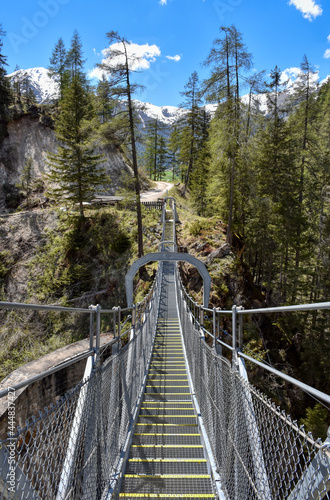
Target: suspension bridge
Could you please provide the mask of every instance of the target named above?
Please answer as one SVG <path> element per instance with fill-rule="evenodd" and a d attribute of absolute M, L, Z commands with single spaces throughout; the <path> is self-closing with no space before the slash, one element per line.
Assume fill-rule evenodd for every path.
<path fill-rule="evenodd" d="M 86 352 L 43 373 L 1 391 L 0 398 L 7 406 L 6 415 L 7 434 L 0 441 L 0 499 L 78 499 L 87 500 L 161 498 L 237 500 L 316 499 L 330 498 L 330 435 L 325 442 L 316 440 L 265 396 L 249 383 L 244 362 L 253 363 L 305 391 L 326 404 L 330 404 L 330 397 L 251 357 L 243 352 L 243 324 L 245 315 L 295 311 L 330 310 L 330 302 L 278 308 L 245 310 L 236 306 L 227 311 L 208 308 L 211 280 L 204 264 L 191 256 L 177 252 L 175 229 L 177 218 L 175 199 L 166 198 L 162 207 L 163 232 L 159 252 L 147 255 L 135 262 L 126 276 L 127 308 L 102 309 L 91 305 L 89 309 L 68 308 L 0 302 L 0 308 L 7 310 L 35 310 L 39 313 L 77 314 L 89 320 L 90 346 Z M 194 302 L 183 287 L 177 265 L 178 261 L 185 261 L 196 266 L 203 279 L 203 305 Z M 133 278 L 139 268 L 151 261 L 158 261 L 158 270 L 151 291 L 141 303 L 133 304 Z M 53 400 L 47 401 L 47 382 L 64 368 L 73 373 L 78 364 L 84 364 L 84 372 L 77 382 L 73 378 L 70 390 L 58 390 Z M 33 399 L 20 410 L 20 396 L 27 392 L 27 401 L 36 383 L 44 397 L 44 407 L 36 408 Z M 231 318 L 232 342 L 230 346 L 219 337 L 219 320 L 225 316 Z M 112 322 L 114 338 L 101 347 L 100 338 L 102 325 L 105 320 Z M 21 412 L 18 426 L 16 412 Z M 225 348 L 231 356 L 223 356 Z"/>

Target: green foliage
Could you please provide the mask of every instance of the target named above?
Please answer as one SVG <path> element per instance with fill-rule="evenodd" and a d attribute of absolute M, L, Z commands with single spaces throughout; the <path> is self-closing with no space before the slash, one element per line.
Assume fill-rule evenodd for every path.
<path fill-rule="evenodd" d="M 194 236 L 198 236 L 204 231 L 208 231 L 212 229 L 213 227 L 213 221 L 208 220 L 210 219 L 204 219 L 200 218 L 190 224 L 189 225 L 189 233 Z"/>
<path fill-rule="evenodd" d="M 8 275 L 10 273 L 10 269 L 11 267 L 14 263 L 14 259 L 10 252 L 7 250 L 3 250 L 5 251 L 0 251 L 0 285 L 2 280 L 6 280 L 5 279 Z"/>
<path fill-rule="evenodd" d="M 22 365 L 47 354 L 61 347 L 86 337 L 88 333 L 88 322 L 81 317 L 65 313 L 54 313 L 23 311 L 9 311 L 1 313 L 1 322 L 0 331 L 2 348 L 0 354 L 0 380 Z"/>
<path fill-rule="evenodd" d="M 327 436 L 327 427 L 328 429 L 327 420 L 327 410 L 319 402 L 312 408 L 307 408 L 306 413 L 306 417 L 301 419 L 299 423 L 304 426 L 307 431 L 312 433 L 315 439 L 320 438 L 323 440 L 325 440 Z"/>
<path fill-rule="evenodd" d="M 53 50 L 52 55 L 50 59 L 50 64 L 48 68 L 49 70 L 49 75 L 52 77 L 56 75 L 59 79 L 60 93 L 60 99 L 64 98 L 63 97 L 63 93 L 65 86 L 65 84 L 68 78 L 68 68 L 67 53 L 62 37 L 60 37 Z"/>
<path fill-rule="evenodd" d="M 63 96 L 60 102 L 60 110 L 55 125 L 55 134 L 59 144 L 57 153 L 48 155 L 50 167 L 50 173 L 47 178 L 51 183 L 50 194 L 57 200 L 64 200 L 72 205 L 79 204 L 80 216 L 84 218 L 84 207 L 83 203 L 91 200 L 100 186 L 107 184 L 109 180 L 104 167 L 100 166 L 103 156 L 95 153 L 95 140 L 93 131 L 94 125 L 95 111 L 92 105 L 91 94 L 86 83 L 86 78 L 82 71 L 83 64 L 80 39 L 75 31 L 67 58 L 67 63 L 70 70 L 67 83 L 63 91 Z"/>
<path fill-rule="evenodd" d="M 2 38 L 6 35 L 2 28 L 2 26 L 0 23 L 0 145 L 5 135 L 6 137 L 7 129 L 6 125 L 9 117 L 9 106 L 11 102 L 11 93 L 9 81 L 6 77 L 6 71 L 5 66 L 7 65 L 6 58 L 2 52 L 3 43 Z"/>
<path fill-rule="evenodd" d="M 165 129 L 164 124 L 160 123 L 157 118 L 149 121 L 146 126 L 147 132 L 145 140 L 145 149 L 142 160 L 144 168 L 150 179 L 157 180 L 163 180 L 165 171 L 168 167 L 169 161 L 168 145 L 165 136 Z"/>
<path fill-rule="evenodd" d="M 112 267 L 113 260 L 131 249 L 132 241 L 124 220 L 118 217 L 116 213 L 108 212 L 101 212 L 88 219 L 82 227 L 80 218 L 62 215 L 62 221 L 57 231 L 50 233 L 47 243 L 40 250 L 32 263 L 29 287 L 31 294 L 35 294 L 40 301 L 47 301 L 65 297 L 70 298 L 81 295 L 85 291 L 93 288 L 93 284 L 97 278 L 94 274 L 96 260 L 104 266 Z"/>
<path fill-rule="evenodd" d="M 127 45 L 129 44 L 128 40 L 115 31 L 107 32 L 107 36 L 109 43 L 107 50 L 107 57 L 105 61 L 97 66 L 110 77 L 112 97 L 122 102 L 123 98 L 127 98 L 127 103 L 126 112 L 121 115 L 126 116 L 127 136 L 129 139 L 129 145 L 131 154 L 135 184 L 136 202 L 136 209 L 138 232 L 138 255 L 140 258 L 143 254 L 143 236 L 142 219 L 140 199 L 140 185 L 137 158 L 135 133 L 136 123 L 133 100 L 132 98 L 134 93 L 140 86 L 131 82 L 131 72 L 132 60 L 128 55 Z M 139 57 L 135 56 L 135 62 L 139 62 Z"/>

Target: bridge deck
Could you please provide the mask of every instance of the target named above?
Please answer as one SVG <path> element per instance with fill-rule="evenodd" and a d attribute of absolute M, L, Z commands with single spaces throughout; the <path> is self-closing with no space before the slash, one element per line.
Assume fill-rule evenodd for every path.
<path fill-rule="evenodd" d="M 174 263 L 164 263 L 164 274 L 161 293 L 159 318 L 157 324 L 155 343 L 145 392 L 121 489 L 120 498 L 211 498 L 215 498 L 203 451 L 194 408 L 192 402 L 187 376 L 176 304 L 174 284 Z"/>

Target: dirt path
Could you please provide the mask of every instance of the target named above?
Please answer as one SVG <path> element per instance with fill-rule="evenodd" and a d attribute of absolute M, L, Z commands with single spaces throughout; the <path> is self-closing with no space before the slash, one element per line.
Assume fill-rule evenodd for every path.
<path fill-rule="evenodd" d="M 169 191 L 174 185 L 175 184 L 163 181 L 160 181 L 156 182 L 156 187 L 147 191 L 141 193 L 141 201 L 153 201 L 157 200 L 157 199 L 165 196 L 167 190 Z"/>

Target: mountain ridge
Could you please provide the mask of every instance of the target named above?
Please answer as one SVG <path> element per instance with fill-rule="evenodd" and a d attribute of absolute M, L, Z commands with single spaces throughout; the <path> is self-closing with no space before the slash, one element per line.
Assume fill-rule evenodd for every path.
<path fill-rule="evenodd" d="M 59 85 L 56 75 L 51 76 L 48 69 L 41 67 L 24 69 L 20 69 L 10 74 L 6 75 L 10 80 L 12 84 L 18 82 L 22 84 L 27 81 L 34 94 L 38 104 L 47 104 L 58 98 L 59 92 Z M 149 120 L 157 119 L 169 129 L 177 122 L 184 118 L 187 110 L 178 106 L 166 105 L 159 106 L 148 102 L 143 102 L 134 98 L 140 121 L 140 129 L 144 130 Z M 269 114 L 268 93 L 252 94 L 252 101 L 254 106 L 265 115 Z M 294 88 L 294 83 L 290 88 L 279 93 L 278 103 L 280 108 L 284 108 Z M 213 115 L 218 104 L 205 104 L 205 108 L 207 112 Z M 249 94 L 241 95 L 241 101 L 248 107 L 250 97 Z"/>

